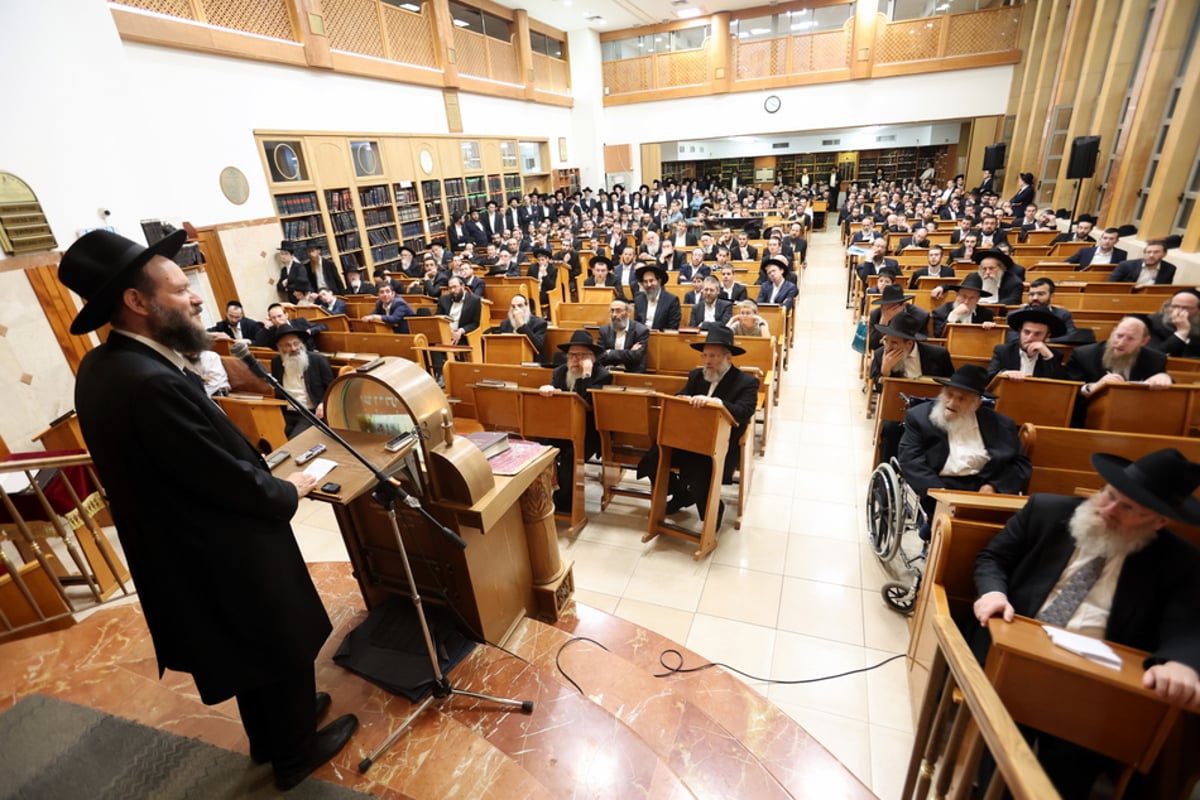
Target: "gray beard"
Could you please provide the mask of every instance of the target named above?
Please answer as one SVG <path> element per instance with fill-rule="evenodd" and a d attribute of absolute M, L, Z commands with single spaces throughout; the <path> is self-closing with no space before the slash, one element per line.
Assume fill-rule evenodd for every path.
<path fill-rule="evenodd" d="M 727 373 L 729 369 L 729 365 L 723 368 L 717 369 L 702 368 L 704 380 L 711 384 L 719 383 Z"/>
<path fill-rule="evenodd" d="M 1154 540 L 1157 531 L 1153 528 L 1128 534 L 1124 534 L 1109 527 L 1096 508 L 1099 495 L 1093 495 L 1075 509 L 1069 522 L 1070 533 L 1080 551 L 1087 556 L 1103 556 L 1106 560 L 1118 557 L 1123 557 L 1138 552 Z"/>
<path fill-rule="evenodd" d="M 1137 359 L 1140 349 L 1126 355 L 1119 355 L 1114 351 L 1106 347 L 1102 355 L 1102 365 L 1107 371 L 1127 375 Z"/>
<path fill-rule="evenodd" d="M 568 390 L 571 390 L 579 380 L 583 377 L 583 373 L 574 369 L 568 368 L 566 375 L 566 385 Z"/>
<path fill-rule="evenodd" d="M 982 280 L 984 297 L 989 297 L 997 294 L 1000 283 L 1000 276 L 985 278 Z"/>
<path fill-rule="evenodd" d="M 624 331 L 628 327 L 628 323 L 626 319 L 614 319 L 611 323 L 614 332 L 620 332 Z"/>
<path fill-rule="evenodd" d="M 653 290 L 644 290 L 648 300 L 651 303 L 657 303 L 659 296 L 661 292 L 661 288 L 656 288 Z"/>
<path fill-rule="evenodd" d="M 940 398 L 934 400 L 930 415 L 930 420 L 934 427 L 948 435 L 955 435 L 967 429 L 970 424 L 965 413 L 961 412 L 953 418 L 948 418 Z"/>
<path fill-rule="evenodd" d="M 1193 338 L 1200 337 L 1200 313 L 1196 316 L 1189 319 L 1190 325 L 1189 334 L 1189 338 Z M 1160 314 L 1160 320 L 1167 330 L 1174 331 L 1174 325 L 1170 320 L 1170 309 L 1164 309 Z"/>
<path fill-rule="evenodd" d="M 309 365 L 309 356 L 306 348 L 295 354 L 285 354 L 281 355 L 284 372 L 285 377 L 296 377 L 302 379 Z"/>

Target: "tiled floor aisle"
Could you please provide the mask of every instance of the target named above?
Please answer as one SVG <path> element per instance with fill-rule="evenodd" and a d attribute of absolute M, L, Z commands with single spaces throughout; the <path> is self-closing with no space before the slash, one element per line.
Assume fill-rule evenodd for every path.
<path fill-rule="evenodd" d="M 797 312 L 796 338 L 767 453 L 754 472 L 751 504 L 740 532 L 727 523 L 716 550 L 706 562 L 694 562 L 688 544 L 663 537 L 644 545 L 646 504 L 619 497 L 601 515 L 598 488 L 589 487 L 589 523 L 576 538 L 559 537 L 561 549 L 575 561 L 577 600 L 658 631 L 702 655 L 778 681 L 811 678 L 869 665 L 906 650 L 908 635 L 905 619 L 885 607 L 877 590 L 886 577 L 865 542 L 863 504 L 871 454 L 871 433 L 857 375 L 857 357 L 849 348 L 854 326 L 844 305 L 845 275 L 836 233 L 814 234 Z M 758 688 L 817 738 L 883 799 L 899 797 L 913 735 L 903 659 L 871 672 L 815 684 L 792 686 L 757 684 Z M 307 502 L 297 515 L 296 532 L 310 561 L 345 560 L 346 554 L 329 508 Z"/>

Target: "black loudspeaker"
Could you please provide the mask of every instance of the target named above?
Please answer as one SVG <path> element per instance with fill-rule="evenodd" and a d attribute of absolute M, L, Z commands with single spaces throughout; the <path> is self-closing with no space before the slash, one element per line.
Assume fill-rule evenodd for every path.
<path fill-rule="evenodd" d="M 1087 179 L 1093 176 L 1097 161 L 1101 136 L 1081 136 L 1074 139 L 1072 143 L 1067 175 L 1067 179 Z"/>
<path fill-rule="evenodd" d="M 983 164 L 983 169 L 987 170 L 994 173 L 999 170 L 1003 169 L 1006 156 L 1006 143 L 1002 142 L 988 146 L 985 149 Z"/>

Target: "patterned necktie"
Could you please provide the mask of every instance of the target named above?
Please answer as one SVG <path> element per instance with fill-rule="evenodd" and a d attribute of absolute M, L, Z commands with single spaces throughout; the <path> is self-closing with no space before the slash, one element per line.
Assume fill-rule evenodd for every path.
<path fill-rule="evenodd" d="M 1037 616 L 1037 620 L 1053 625 L 1065 626 L 1071 618 L 1100 576 L 1105 564 L 1105 557 L 1097 556 L 1081 566 L 1067 582 L 1055 600 Z"/>

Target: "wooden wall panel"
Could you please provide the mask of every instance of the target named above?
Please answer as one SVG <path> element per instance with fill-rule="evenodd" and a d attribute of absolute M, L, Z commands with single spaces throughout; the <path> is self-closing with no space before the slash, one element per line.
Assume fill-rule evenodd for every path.
<path fill-rule="evenodd" d="M 84 355 L 95 346 L 91 335 L 75 336 L 69 332 L 70 325 L 78 311 L 71 293 L 57 278 L 57 264 L 26 268 L 25 274 L 35 293 L 65 357 L 73 372 L 77 372 L 80 363 Z"/>

